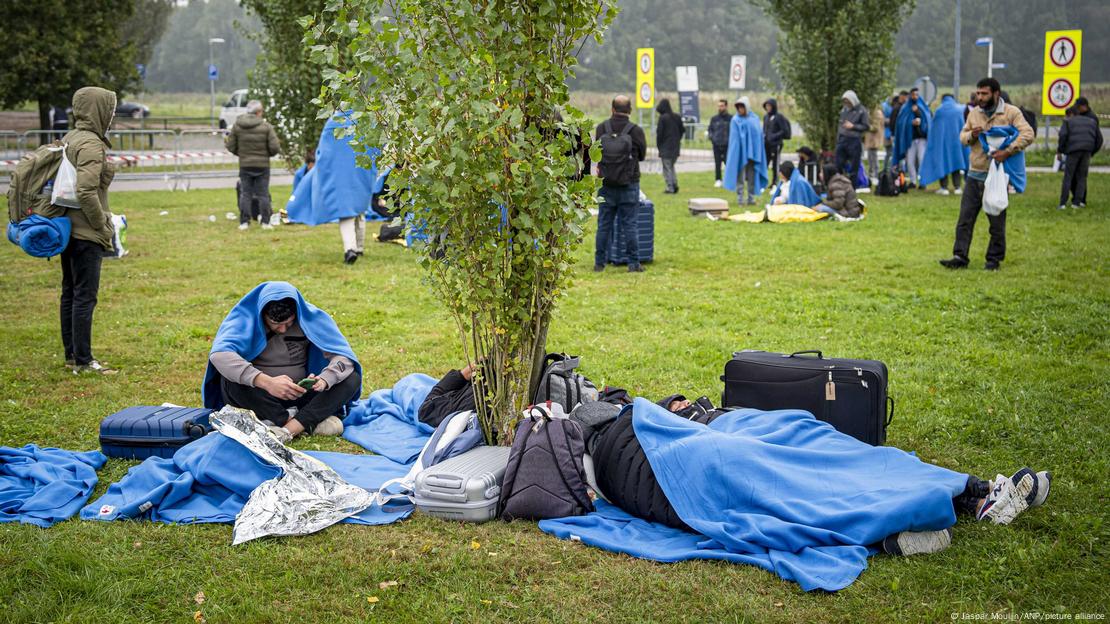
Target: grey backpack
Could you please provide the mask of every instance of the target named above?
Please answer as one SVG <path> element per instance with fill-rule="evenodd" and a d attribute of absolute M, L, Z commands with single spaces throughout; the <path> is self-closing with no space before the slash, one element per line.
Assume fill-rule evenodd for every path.
<path fill-rule="evenodd" d="M 594 511 L 594 505 L 587 492 L 587 480 L 584 467 L 585 446 L 582 431 L 578 423 L 559 415 L 556 403 L 531 406 L 517 427 L 504 476 L 499 503 L 502 520 L 524 519 L 537 520 L 581 515 Z"/>
<path fill-rule="evenodd" d="M 599 393 L 594 383 L 582 375 L 575 372 L 580 364 L 579 357 L 560 354 L 547 354 L 544 360 L 544 367 L 533 404 L 540 405 L 549 401 L 559 404 L 563 408 L 563 412 L 569 414 L 579 404 L 598 400 Z"/>

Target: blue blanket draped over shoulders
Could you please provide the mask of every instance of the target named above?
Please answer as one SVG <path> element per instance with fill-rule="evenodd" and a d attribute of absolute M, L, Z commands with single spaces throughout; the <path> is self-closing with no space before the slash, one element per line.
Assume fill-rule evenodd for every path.
<path fill-rule="evenodd" d="M 895 164 L 900 163 L 904 158 L 913 140 L 913 121 L 915 116 L 921 119 L 920 128 L 929 136 L 932 114 L 927 104 L 919 97 L 907 101 L 900 110 L 896 120 L 893 140 L 893 158 L 891 162 Z M 912 109 L 916 103 L 920 111 L 915 115 Z"/>
<path fill-rule="evenodd" d="M 964 171 L 968 170 L 970 148 L 960 142 L 960 134 L 965 122 L 963 115 L 964 107 L 951 96 L 946 95 L 934 114 L 930 128 L 925 152 L 920 171 L 920 185 L 926 186 L 956 171 Z"/>
<path fill-rule="evenodd" d="M 307 302 L 296 288 L 287 282 L 276 281 L 261 283 L 244 296 L 229 312 L 219 327 L 210 352 L 234 352 L 250 362 L 262 353 L 267 343 L 267 329 L 261 315 L 263 307 L 270 302 L 287 298 L 295 300 L 297 309 L 296 319 L 310 344 L 306 371 L 311 374 L 318 374 L 329 364 L 323 352 L 342 355 L 352 360 L 356 371 L 361 377 L 362 369 L 357 357 L 332 318 L 328 313 Z M 219 409 L 225 405 L 220 384 L 221 375 L 209 360 L 202 388 L 203 405 L 210 409 Z M 359 388 L 350 398 L 348 405 L 358 400 L 361 395 L 361 383 Z"/>
<path fill-rule="evenodd" d="M 752 196 L 761 194 L 768 184 L 767 162 L 761 122 L 758 116 L 750 111 L 744 116 L 734 114 L 730 123 L 729 138 L 723 187 L 734 192 L 737 187 L 737 179 L 744 166 L 750 161 L 755 163 L 755 189 Z"/>
<path fill-rule="evenodd" d="M 345 129 L 353 125 L 348 112 L 341 112 L 329 120 L 322 131 L 316 154 L 316 165 L 296 183 L 286 208 L 290 221 L 314 226 L 364 214 L 369 209 L 371 198 L 378 180 L 375 159 L 379 151 L 373 148 L 366 152 L 372 163 L 370 170 L 357 166 L 356 153 L 349 143 L 350 137 L 345 136 L 335 137 L 336 131 Z"/>
<path fill-rule="evenodd" d="M 22 448 L 0 447 L 0 523 L 18 522 L 46 528 L 75 514 L 84 505 L 98 481 L 97 472 L 105 463 L 107 458 L 99 451 L 77 452 L 28 444 Z"/>
<path fill-rule="evenodd" d="M 993 138 L 998 144 L 997 149 L 1006 149 L 1019 135 L 1019 130 L 1011 125 L 993 127 L 981 133 L 979 137 L 983 151 L 989 154 L 992 150 L 990 144 Z M 1018 193 L 1023 193 L 1026 186 L 1025 156 L 1023 150 L 1010 155 L 1003 163 L 1003 169 L 1009 176 L 1010 183 Z"/>
<path fill-rule="evenodd" d="M 795 169 L 790 177 L 790 181 L 786 203 L 806 206 L 811 208 L 821 202 L 820 198 L 815 191 L 810 183 L 801 174 L 799 170 Z M 776 184 L 776 186 L 771 198 L 771 203 L 780 195 L 782 183 Z"/>
<path fill-rule="evenodd" d="M 72 227 L 71 220 L 66 216 L 49 218 L 34 213 L 18 223 L 9 223 L 7 229 L 7 236 L 10 242 L 20 247 L 24 252 L 33 257 L 41 257 L 48 258 L 61 254 L 69 243 Z"/>
<path fill-rule="evenodd" d="M 876 552 L 870 547 L 893 533 L 908 530 L 940 530 L 956 523 L 952 498 L 964 490 L 968 476 L 923 462 L 914 455 L 891 447 L 871 447 L 800 410 L 764 411 L 746 409 L 729 412 L 706 426 L 676 416 L 639 397 L 631 409 L 634 431 L 663 490 L 679 517 L 699 535 L 694 535 L 639 520 L 634 522 L 604 507 L 589 516 L 540 522 L 540 529 L 560 536 L 575 535 L 586 543 L 664 562 L 696 558 L 723 559 L 752 564 L 798 583 L 805 590 L 838 590 L 850 585 L 867 566 L 867 556 Z"/>

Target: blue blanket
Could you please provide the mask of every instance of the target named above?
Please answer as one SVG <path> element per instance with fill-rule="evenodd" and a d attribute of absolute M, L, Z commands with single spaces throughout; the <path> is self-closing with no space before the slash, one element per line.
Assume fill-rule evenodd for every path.
<path fill-rule="evenodd" d="M 790 178 L 786 203 L 806 206 L 811 208 L 822 201 L 815 191 L 810 183 L 801 174 L 799 170 L 795 169 Z M 782 184 L 780 181 L 776 186 L 771 198 L 771 204 L 780 195 Z"/>
<path fill-rule="evenodd" d="M 314 226 L 364 214 L 369 208 L 378 180 L 375 161 L 379 150 L 371 149 L 364 152 L 370 159 L 370 169 L 358 167 L 355 151 L 349 143 L 351 137 L 343 136 L 337 138 L 334 132 L 347 128 L 353 123 L 348 117 L 349 113 L 339 113 L 327 122 L 322 132 L 316 153 L 316 163 L 312 170 L 307 172 L 295 186 L 286 208 L 290 221 Z"/>
<path fill-rule="evenodd" d="M 964 171 L 968 170 L 970 148 L 960 142 L 960 134 L 965 122 L 963 116 L 964 106 L 960 104 L 950 95 L 946 95 L 933 116 L 923 160 L 919 174 L 921 186 L 926 186 L 956 171 Z"/>
<path fill-rule="evenodd" d="M 287 282 L 276 281 L 261 283 L 244 296 L 229 312 L 219 327 L 210 352 L 234 352 L 251 362 L 264 350 L 267 340 L 267 330 L 261 315 L 263 307 L 269 302 L 286 298 L 294 299 L 297 306 L 297 321 L 309 342 L 307 370 L 311 374 L 319 374 L 328 363 L 323 352 L 346 356 L 354 362 L 355 369 L 361 377 L 362 369 L 357 357 L 329 314 L 307 302 L 296 288 Z M 225 404 L 220 386 L 220 375 L 209 360 L 202 388 L 202 396 L 205 408 L 220 409 Z M 360 398 L 362 384 L 350 399 L 349 406 Z"/>
<path fill-rule="evenodd" d="M 155 522 L 188 524 L 199 523 L 232 523 L 254 489 L 263 482 L 279 476 L 280 469 L 265 462 L 241 444 L 219 433 L 213 433 L 179 449 L 172 459 L 152 457 L 131 469 L 119 482 L 112 484 L 104 495 L 81 510 L 81 519 L 107 521 L 129 519 L 147 519 Z M 332 468 L 349 483 L 374 492 L 385 481 L 405 475 L 410 467 L 379 456 L 324 452 L 306 452 Z M 343 522 L 372 525 L 387 524 L 408 517 L 410 510 L 385 512 L 376 504 Z"/>
<path fill-rule="evenodd" d="M 350 410 L 344 422 L 344 438 L 369 450 L 399 463 L 410 464 L 416 459 L 434 428 L 418 420 L 419 407 L 436 383 L 434 378 L 421 374 L 410 374 L 397 382 L 393 388 L 374 391 L 369 398 L 359 402 Z"/>
<path fill-rule="evenodd" d="M 107 459 L 100 451 L 75 452 L 52 448 L 42 448 L 32 443 L 20 448 L 0 447 L 0 523 L 19 522 L 46 528 L 75 514 L 85 503 L 98 481 L 96 471 L 104 465 Z"/>
<path fill-rule="evenodd" d="M 641 521 L 633 521 L 605 506 L 590 516 L 540 522 L 540 529 L 558 536 L 573 534 L 590 544 L 664 562 L 696 558 L 722 559 L 752 564 L 798 583 L 805 590 L 838 590 L 850 585 L 867 566 L 866 558 L 884 537 L 905 530 L 940 530 L 956 523 L 952 499 L 965 489 L 967 475 L 924 463 L 913 455 L 892 447 L 871 447 L 798 410 L 771 411 L 737 410 L 718 418 L 709 427 L 680 418 L 643 399 L 636 399 L 631 412 L 634 429 L 663 491 L 681 519 L 699 534 L 694 535 Z"/>
<path fill-rule="evenodd" d="M 767 162 L 761 122 L 757 115 L 749 110 L 746 116 L 734 115 L 730 123 L 729 138 L 723 186 L 730 191 L 736 191 L 738 177 L 744 166 L 750 161 L 755 163 L 755 180 L 753 196 L 761 194 L 768 184 Z"/>
<path fill-rule="evenodd" d="M 72 226 L 71 220 L 67 217 L 47 218 L 37 214 L 33 214 L 18 223 L 9 223 L 7 229 L 7 236 L 10 242 L 19 246 L 30 256 L 49 258 L 60 254 L 65 250 L 70 238 Z"/>
<path fill-rule="evenodd" d="M 896 120 L 894 134 L 892 138 L 893 144 L 893 158 L 890 163 L 898 164 L 903 160 L 913 140 L 913 121 L 915 117 L 921 119 L 920 129 L 928 136 L 930 132 L 930 124 L 932 120 L 932 114 L 927 104 L 919 97 L 908 100 L 901 108 Z M 915 114 L 912 109 L 915 103 L 918 107 L 919 111 Z"/>
<path fill-rule="evenodd" d="M 1024 150 L 1010 155 L 1003 163 L 1003 169 L 1009 176 L 1010 183 L 1018 193 L 1023 193 L 1026 186 L 1026 176 Z M 1018 137 L 1019 133 L 1018 129 L 1011 125 L 993 127 L 981 133 L 979 137 L 983 151 L 989 154 L 992 150 L 988 142 L 993 138 L 1000 139 L 997 149 L 1005 149 Z"/>

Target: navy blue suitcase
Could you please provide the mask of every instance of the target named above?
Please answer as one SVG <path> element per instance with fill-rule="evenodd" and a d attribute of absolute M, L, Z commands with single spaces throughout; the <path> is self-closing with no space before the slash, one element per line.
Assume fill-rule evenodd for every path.
<path fill-rule="evenodd" d="M 181 447 L 208 434 L 213 430 L 209 422 L 210 409 L 154 406 L 137 406 L 124 409 L 103 419 L 100 426 L 100 442 L 103 453 L 109 457 L 128 459 L 144 459 L 152 456 L 170 458 Z"/>
<path fill-rule="evenodd" d="M 654 253 L 654 204 L 649 200 L 644 200 L 640 202 L 636 220 L 636 227 L 639 246 L 638 255 L 641 263 L 652 262 Z M 621 229 L 619 219 L 615 219 L 613 235 L 610 239 L 610 245 L 608 257 L 611 264 L 622 265 L 628 264 L 626 249 L 626 233 Z"/>

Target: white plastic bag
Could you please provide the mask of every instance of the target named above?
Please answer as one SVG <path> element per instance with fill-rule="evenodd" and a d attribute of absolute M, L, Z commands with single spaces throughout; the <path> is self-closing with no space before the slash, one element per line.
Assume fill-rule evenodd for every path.
<path fill-rule="evenodd" d="M 55 178 L 51 198 L 51 204 L 59 206 L 72 207 L 79 207 L 76 195 L 77 171 L 69 160 L 66 154 L 67 145 L 63 145 L 62 160 Z"/>
<path fill-rule="evenodd" d="M 983 209 L 988 215 L 998 216 L 1008 207 L 1008 192 L 1009 176 L 1005 172 L 1002 164 L 992 160 L 984 186 Z"/>

